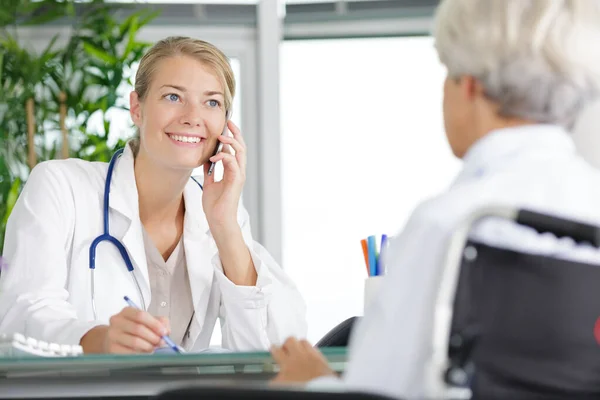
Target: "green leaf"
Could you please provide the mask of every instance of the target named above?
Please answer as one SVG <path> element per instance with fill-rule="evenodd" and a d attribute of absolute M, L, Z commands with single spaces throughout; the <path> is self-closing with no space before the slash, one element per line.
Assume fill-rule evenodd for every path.
<path fill-rule="evenodd" d="M 109 82 L 106 78 L 93 74 L 90 73 L 86 78 L 86 83 L 89 85 L 87 86 L 91 85 L 108 86 Z"/>
<path fill-rule="evenodd" d="M 3 53 L 4 52 L 0 53 L 0 82 L 4 81 L 3 80 L 3 74 L 4 58 L 5 54 Z"/>
<path fill-rule="evenodd" d="M 135 41 L 138 28 L 138 18 L 134 15 L 130 22 L 128 34 L 128 41 L 125 49 L 120 59 L 121 62 L 124 62 L 130 54 L 133 49 L 135 45 Z"/>
<path fill-rule="evenodd" d="M 68 1 L 67 3 L 66 10 L 66 14 L 71 17 L 73 17 L 76 15 L 76 11 L 75 6 L 73 1 Z"/>
<path fill-rule="evenodd" d="M 162 10 L 158 9 L 159 10 L 151 11 L 143 11 L 139 14 L 147 14 L 138 22 L 139 28 L 140 28 L 146 25 L 153 20 L 159 16 L 162 12 Z"/>
<path fill-rule="evenodd" d="M 41 25 L 58 19 L 67 15 L 67 3 L 54 0 L 46 0 L 39 2 L 30 2 L 30 7 L 24 10 L 26 15 L 22 24 L 25 25 Z"/>
<path fill-rule="evenodd" d="M 119 25 L 119 29 L 118 40 L 119 42 L 123 40 L 126 34 L 130 31 L 130 27 L 131 23 L 134 18 L 137 19 L 137 14 L 134 13 L 128 17 Z"/>
<path fill-rule="evenodd" d="M 6 203 L 6 211 L 3 217 L 2 222 L 3 226 L 6 226 L 9 216 L 13 209 L 16 203 L 19 194 L 21 189 L 22 184 L 21 180 L 17 177 L 13 182 L 7 196 Z"/>
<path fill-rule="evenodd" d="M 104 51 L 100 48 L 86 40 L 84 40 L 83 44 L 85 52 L 89 55 L 105 63 L 110 64 L 114 64 L 118 62 L 118 59 L 112 55 Z"/>
<path fill-rule="evenodd" d="M 51 59 L 57 56 L 59 52 L 57 51 L 53 52 L 51 51 L 54 46 L 60 35 L 58 34 L 57 34 L 53 36 L 48 45 L 42 53 L 40 58 L 43 59 L 49 59 L 49 55 Z"/>
<path fill-rule="evenodd" d="M 15 21 L 15 17 L 13 13 L 9 12 L 9 10 L 5 10 L 2 6 L 2 8 L 0 8 L 0 27 L 4 27 L 8 25 L 12 25 Z"/>

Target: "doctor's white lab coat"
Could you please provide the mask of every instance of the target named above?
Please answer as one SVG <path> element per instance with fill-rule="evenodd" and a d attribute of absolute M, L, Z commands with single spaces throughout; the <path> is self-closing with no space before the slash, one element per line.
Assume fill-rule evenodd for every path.
<path fill-rule="evenodd" d="M 442 274 L 448 244 L 454 230 L 473 212 L 487 206 L 505 206 L 523 208 L 600 225 L 600 172 L 585 162 L 576 151 L 570 135 L 561 128 L 545 125 L 534 125 L 495 131 L 490 133 L 473 145 L 464 158 L 464 166 L 456 180 L 448 191 L 420 205 L 414 212 L 401 234 L 390 240 L 385 259 L 388 273 L 379 293 L 370 304 L 352 336 L 349 352 L 349 362 L 342 382 L 323 377 L 310 383 L 311 386 L 333 385 L 339 388 L 363 390 L 405 399 L 422 398 L 425 392 L 424 365 L 431 353 L 433 321 L 433 301 L 437 293 L 436 279 Z M 550 235 L 539 235 L 531 229 L 520 227 L 508 222 L 496 219 L 487 219 L 476 225 L 471 233 L 472 238 L 489 245 L 585 262 L 600 263 L 600 251 L 590 246 L 578 246 L 568 239 L 558 239 Z"/>
<path fill-rule="evenodd" d="M 126 307 L 123 297 L 127 294 L 139 307 L 143 303 L 133 280 L 116 248 L 105 241 L 97 247 L 95 282 L 95 297 L 98 319 L 94 321 L 91 297 L 91 275 L 89 267 L 89 248 L 93 240 L 103 232 L 103 196 L 108 164 L 71 159 L 40 163 L 33 171 L 9 219 L 4 249 L 8 265 L 0 275 L 0 333 L 20 333 L 42 340 L 67 344 L 78 344 L 82 336 L 94 326 L 108 323 L 109 318 Z M 268 349 L 271 343 L 281 343 L 289 336 L 306 337 L 305 304 L 294 284 L 262 246 L 252 240 L 248 214 L 240 203 L 238 220 L 258 274 L 256 287 L 235 286 L 223 273 L 222 265 L 202 207 L 202 190 L 191 179 L 183 191 L 186 210 L 184 221 L 184 245 L 195 314 L 188 333 L 194 350 L 208 347 L 217 318 L 221 319 L 222 347 L 235 350 Z M 122 242 L 130 255 L 145 304 L 150 305 L 151 295 L 133 166 L 133 155 L 128 145 L 114 169 L 110 193 L 110 233 Z"/>

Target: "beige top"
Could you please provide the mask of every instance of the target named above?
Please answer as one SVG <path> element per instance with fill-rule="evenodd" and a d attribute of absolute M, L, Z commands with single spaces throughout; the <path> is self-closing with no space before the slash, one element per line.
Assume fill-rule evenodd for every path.
<path fill-rule="evenodd" d="M 180 346 L 186 348 L 187 333 L 194 311 L 192 296 L 182 237 L 166 263 L 147 232 L 143 229 L 144 246 L 146 254 L 151 291 L 151 302 L 148 309 L 150 314 L 169 318 L 171 329 L 170 338 Z"/>

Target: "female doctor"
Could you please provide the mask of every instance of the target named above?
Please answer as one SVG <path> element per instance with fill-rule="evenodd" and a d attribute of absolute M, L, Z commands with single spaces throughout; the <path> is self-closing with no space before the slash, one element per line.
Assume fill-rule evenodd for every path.
<path fill-rule="evenodd" d="M 157 43 L 141 60 L 130 102 L 130 114 L 139 131 L 139 140 L 130 141 L 121 155 L 116 154 L 109 165 L 74 159 L 44 162 L 34 168 L 9 220 L 6 234 L 5 255 L 10 262 L 0 278 L 0 332 L 18 332 L 41 340 L 66 344 L 81 344 L 85 353 L 128 353 L 151 352 L 161 344 L 161 335 L 169 334 L 175 343 L 188 350 L 208 348 L 216 320 L 220 317 L 223 347 L 235 350 L 266 349 L 289 336 L 304 336 L 306 332 L 305 307 L 298 290 L 265 249 L 252 240 L 248 214 L 240 203 L 246 170 L 246 147 L 239 129 L 228 118 L 235 90 L 234 75 L 225 55 L 209 43 L 189 38 L 171 37 Z M 222 181 L 214 181 L 210 165 L 217 162 L 223 162 L 224 174 Z M 192 169 L 204 165 L 203 182 L 191 177 Z M 123 296 L 128 296 L 140 309 L 127 306 Z M 223 150 L 214 156 L 218 142 L 223 144 Z M 233 136 L 221 135 L 227 127 Z"/>

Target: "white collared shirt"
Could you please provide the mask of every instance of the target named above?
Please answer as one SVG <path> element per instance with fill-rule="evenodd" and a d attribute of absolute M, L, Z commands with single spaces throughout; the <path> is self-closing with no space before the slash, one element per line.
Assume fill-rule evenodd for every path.
<path fill-rule="evenodd" d="M 561 128 L 547 125 L 532 125 L 491 132 L 472 146 L 464 158 L 464 167 L 448 191 L 420 205 L 413 214 L 401 234 L 391 240 L 386 256 L 387 275 L 379 293 L 365 313 L 365 317 L 356 327 L 349 350 L 349 362 L 343 380 L 346 388 L 376 392 L 397 397 L 416 398 L 422 396 L 424 387 L 423 366 L 430 353 L 433 324 L 433 315 L 423 310 L 430 310 L 437 290 L 436 281 L 441 273 L 449 239 L 456 228 L 469 214 L 484 206 L 507 206 L 524 208 L 600 225 L 600 173 L 583 160 L 576 151 L 570 135 Z M 577 246 L 569 239 L 557 239 L 551 235 L 537 235 L 532 230 L 499 220 L 489 219 L 478 224 L 472 232 L 471 238 L 490 245 L 576 260 L 600 263 L 600 251 L 590 246 Z"/>

